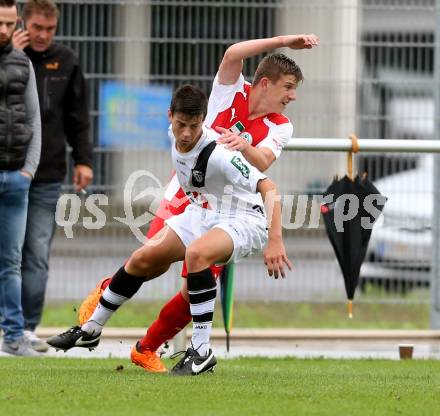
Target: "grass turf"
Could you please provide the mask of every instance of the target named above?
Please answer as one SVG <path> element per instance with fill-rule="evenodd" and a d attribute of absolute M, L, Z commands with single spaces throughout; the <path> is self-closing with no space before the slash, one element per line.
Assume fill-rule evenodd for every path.
<path fill-rule="evenodd" d="M 371 329 L 429 329 L 429 305 L 418 303 L 399 304 L 359 303 L 354 305 L 354 317 L 350 320 L 347 316 L 346 303 L 332 304 L 293 303 L 235 302 L 233 328 L 323 328 L 356 329 L 360 328 Z M 142 303 L 130 302 L 122 306 L 109 322 L 108 326 L 117 327 L 146 327 L 153 322 L 164 302 L 158 302 Z M 75 322 L 79 303 L 47 304 L 44 310 L 41 326 L 71 327 Z M 216 310 L 214 318 L 214 327 L 222 327 L 223 325 L 220 305 L 216 305 Z"/>
<path fill-rule="evenodd" d="M 272 359 L 248 358 L 229 360 L 220 360 L 216 374 L 177 378 L 166 375 L 149 374 L 121 359 L 82 359 L 52 358 L 36 359 L 0 358 L 0 404 L 1 414 L 12 416 L 33 415 L 174 415 L 184 416 L 211 415 L 344 415 L 436 415 L 440 406 L 440 361 L 326 360 Z"/>

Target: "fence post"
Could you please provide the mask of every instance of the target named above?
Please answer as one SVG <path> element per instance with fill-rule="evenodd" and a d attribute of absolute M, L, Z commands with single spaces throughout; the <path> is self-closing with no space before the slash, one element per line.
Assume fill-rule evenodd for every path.
<path fill-rule="evenodd" d="M 431 286 L 431 329 L 440 329 L 440 155 L 435 153 L 434 158 L 433 198 L 432 229 L 432 237 Z M 436 0 L 436 15 L 434 57 L 434 138 L 439 140 L 440 134 L 440 42 L 440 0 Z"/>

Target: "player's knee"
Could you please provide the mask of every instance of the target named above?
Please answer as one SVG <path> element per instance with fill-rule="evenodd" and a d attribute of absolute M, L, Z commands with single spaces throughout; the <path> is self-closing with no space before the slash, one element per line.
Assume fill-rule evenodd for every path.
<path fill-rule="evenodd" d="M 185 259 L 186 264 L 189 272 L 202 270 L 206 268 L 210 265 L 209 261 L 200 249 L 200 247 L 196 247 L 192 245 L 189 245 L 186 250 Z"/>
<path fill-rule="evenodd" d="M 148 250 L 144 246 L 133 253 L 126 264 L 131 268 L 129 269 L 135 269 L 139 273 L 143 274 L 148 277 L 150 270 L 153 266 Z"/>

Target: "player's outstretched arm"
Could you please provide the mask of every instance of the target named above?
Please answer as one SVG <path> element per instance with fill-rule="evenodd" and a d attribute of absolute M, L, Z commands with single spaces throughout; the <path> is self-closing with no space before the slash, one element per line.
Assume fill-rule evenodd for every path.
<path fill-rule="evenodd" d="M 292 266 L 287 256 L 282 237 L 281 218 L 281 210 L 280 197 L 277 192 L 276 185 L 269 179 L 267 178 L 258 182 L 257 191 L 261 193 L 265 206 L 268 222 L 268 243 L 266 248 L 263 253 L 264 258 L 264 262 L 267 267 L 269 276 L 273 276 L 276 280 L 280 275 L 284 278 L 285 276 L 285 265 L 292 271 Z"/>
<path fill-rule="evenodd" d="M 299 34 L 297 35 L 287 35 L 268 38 L 250 40 L 236 43 L 229 47 L 226 51 L 224 55 L 218 71 L 218 79 L 220 84 L 229 85 L 236 82 L 243 68 L 243 60 L 274 49 L 285 47 L 296 50 L 305 49 L 310 49 L 319 44 L 319 38 L 314 34 Z"/>

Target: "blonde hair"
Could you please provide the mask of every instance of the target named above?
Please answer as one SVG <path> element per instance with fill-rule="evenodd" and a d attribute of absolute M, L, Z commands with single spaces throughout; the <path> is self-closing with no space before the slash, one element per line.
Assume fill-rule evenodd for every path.
<path fill-rule="evenodd" d="M 281 75 L 293 75 L 298 83 L 303 80 L 303 76 L 300 67 L 296 64 L 294 60 L 290 58 L 283 54 L 273 54 L 267 56 L 261 61 L 256 70 L 252 84 L 257 85 L 262 78 L 266 77 L 273 83 L 277 82 Z"/>

